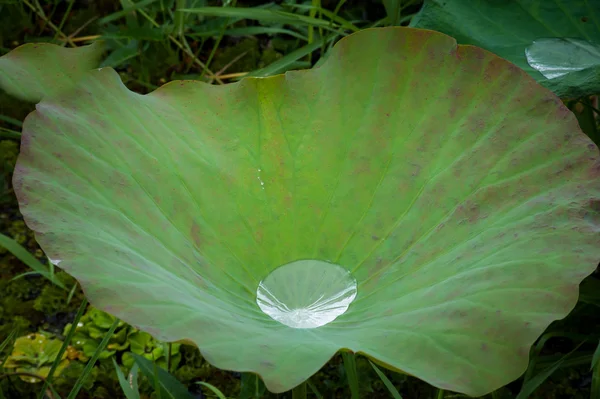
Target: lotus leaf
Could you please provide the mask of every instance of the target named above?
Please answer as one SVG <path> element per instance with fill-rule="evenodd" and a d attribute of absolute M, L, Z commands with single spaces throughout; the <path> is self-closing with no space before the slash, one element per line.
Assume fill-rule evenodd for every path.
<path fill-rule="evenodd" d="M 555 96 L 514 65 L 478 47 L 457 45 L 455 40 L 438 32 L 405 28 L 366 29 L 340 40 L 319 68 L 265 78 L 251 78 L 216 87 L 195 81 L 174 81 L 145 96 L 128 91 L 113 69 L 93 70 L 84 75 L 73 90 L 44 98 L 24 123 L 21 151 L 15 171 L 14 184 L 22 213 L 45 252 L 79 280 L 89 300 L 97 306 L 163 341 L 187 341 L 197 345 L 206 359 L 218 368 L 259 373 L 270 391 L 284 392 L 306 380 L 339 350 L 359 352 L 381 364 L 414 375 L 438 387 L 471 395 L 483 395 L 515 379 L 526 369 L 530 345 L 552 321 L 563 317 L 576 305 L 579 282 L 594 269 L 600 256 L 600 164 L 597 147 L 581 132 L 574 116 Z M 358 285 L 356 297 L 345 313 L 320 328 L 290 328 L 262 313 L 255 300 L 259 282 L 281 265 L 305 259 L 334 263 L 351 272 Z"/>
<path fill-rule="evenodd" d="M 521 67 L 540 83 L 560 96 L 571 97 L 600 93 L 600 0 L 571 0 L 567 1 L 525 0 L 503 1 L 477 0 L 425 0 L 423 8 L 410 24 L 415 27 L 438 30 L 456 38 L 459 43 L 476 45 L 491 51 Z"/>
<path fill-rule="evenodd" d="M 103 49 L 101 42 L 97 42 L 92 45 L 71 49 L 61 47 L 56 45 L 44 43 L 32 43 L 21 46 L 0 58 L 0 87 L 10 94 L 27 101 L 37 102 L 47 95 L 56 95 L 73 87 L 82 75 L 99 64 Z"/>
<path fill-rule="evenodd" d="M 33 333 L 16 339 L 12 353 L 7 359 L 4 368 L 9 369 L 15 369 L 16 372 L 24 372 L 34 374 L 44 378 L 47 377 L 53 363 L 58 355 L 63 342 L 57 339 L 50 339 L 43 334 Z M 54 375 L 58 376 L 69 363 L 66 352 L 64 353 L 55 371 Z M 43 380 L 30 376 L 24 375 L 20 377 L 24 382 L 37 383 Z"/>

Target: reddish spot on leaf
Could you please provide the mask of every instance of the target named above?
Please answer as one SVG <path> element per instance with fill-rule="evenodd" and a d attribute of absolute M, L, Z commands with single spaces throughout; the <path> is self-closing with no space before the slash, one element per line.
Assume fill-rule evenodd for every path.
<path fill-rule="evenodd" d="M 190 232 L 192 239 L 194 243 L 197 248 L 200 248 L 202 243 L 200 233 L 200 229 L 197 223 L 193 221 L 192 226 Z"/>

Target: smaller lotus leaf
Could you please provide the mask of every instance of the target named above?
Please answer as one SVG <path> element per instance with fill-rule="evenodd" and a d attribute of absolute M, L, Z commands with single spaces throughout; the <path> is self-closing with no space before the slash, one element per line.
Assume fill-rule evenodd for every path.
<path fill-rule="evenodd" d="M 425 0 L 423 8 L 411 23 L 413 27 L 437 30 L 455 37 L 459 43 L 477 45 L 507 59 L 526 71 L 540 83 L 560 96 L 571 97 L 600 93 L 600 0 L 571 0 L 567 1 L 525 0 L 501 1 L 479 0 Z"/>
<path fill-rule="evenodd" d="M 62 345 L 62 341 L 55 339 L 50 339 L 43 334 L 35 333 L 26 336 L 20 337 L 15 340 L 13 351 L 4 364 L 4 368 L 13 369 L 17 372 L 25 372 L 38 375 L 42 377 L 47 377 L 51 367 L 57 356 Z M 54 375 L 59 375 L 68 364 L 67 353 L 64 353 Z M 23 381 L 35 383 L 42 380 L 28 376 L 19 376 Z"/>
<path fill-rule="evenodd" d="M 205 359 L 220 368 L 258 373 L 272 392 L 286 391 L 308 379 L 339 350 L 360 352 L 391 368 L 400 369 L 441 388 L 481 396 L 517 378 L 526 368 L 531 344 L 551 322 L 567 315 L 577 301 L 579 283 L 596 267 L 600 254 L 600 162 L 597 148 L 580 130 L 576 119 L 557 97 L 512 64 L 478 47 L 457 45 L 455 40 L 438 32 L 405 28 L 366 29 L 339 41 L 319 68 L 218 86 L 192 81 L 172 82 L 145 96 L 130 92 L 111 68 L 89 71 L 72 91 L 44 98 L 24 124 L 21 150 L 13 180 L 21 211 L 45 252 L 78 280 L 92 303 L 161 341 L 188 341 L 199 347 Z M 357 283 L 356 298 L 338 318 L 319 328 L 291 328 L 274 320 L 260 309 L 255 299 L 260 282 L 281 266 L 301 260 L 335 263 L 349 272 Z M 131 347 L 162 358 L 166 352 L 139 333 Z M 319 286 L 319 273 L 312 273 L 313 283 L 303 287 Z"/>
<path fill-rule="evenodd" d="M 56 95 L 74 86 L 79 78 L 89 70 L 98 66 L 103 50 L 102 42 L 96 42 L 91 45 L 71 49 L 47 43 L 32 43 L 21 46 L 0 58 L 0 88 L 18 98 L 28 101 L 37 102 L 47 95 Z"/>

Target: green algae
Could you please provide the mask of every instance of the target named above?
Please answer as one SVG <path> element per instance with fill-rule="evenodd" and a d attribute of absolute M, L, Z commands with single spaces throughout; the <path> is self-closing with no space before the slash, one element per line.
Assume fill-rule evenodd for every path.
<path fill-rule="evenodd" d="M 173 343 L 169 349 L 167 344 L 161 342 L 156 340 L 149 334 L 132 328 L 127 337 L 127 341 L 130 345 L 130 351 L 123 353 L 122 358 L 122 364 L 129 368 L 133 366 L 135 360 L 132 353 L 140 355 L 147 359 L 155 362 L 157 366 L 167 369 L 167 365 L 168 361 L 167 356 L 170 349 L 170 360 L 169 371 L 173 372 L 176 370 L 181 360 L 180 348 L 182 344 Z"/>
<path fill-rule="evenodd" d="M 113 323 L 116 319 L 114 316 L 90 306 L 87 311 L 81 318 L 75 329 L 72 339 L 71 344 L 79 353 L 79 360 L 86 361 L 93 356 L 101 342 Z M 115 355 L 119 351 L 125 350 L 129 345 L 127 339 L 127 335 L 131 327 L 122 321 L 118 321 L 117 329 L 111 337 L 106 348 L 100 354 L 99 359 L 103 360 Z M 71 328 L 73 328 L 72 324 L 67 324 L 62 335 L 67 335 Z"/>
<path fill-rule="evenodd" d="M 23 336 L 16 339 L 14 344 L 12 353 L 8 357 L 4 365 L 4 369 L 13 370 L 18 373 L 27 373 L 43 377 L 39 379 L 29 375 L 21 375 L 20 377 L 23 381 L 31 383 L 37 383 L 42 382 L 42 378 L 46 378 L 48 375 L 53 363 L 57 357 L 63 342 L 57 339 L 49 337 L 43 334 L 36 333 Z M 64 352 L 54 374 L 59 375 L 69 362 Z"/>

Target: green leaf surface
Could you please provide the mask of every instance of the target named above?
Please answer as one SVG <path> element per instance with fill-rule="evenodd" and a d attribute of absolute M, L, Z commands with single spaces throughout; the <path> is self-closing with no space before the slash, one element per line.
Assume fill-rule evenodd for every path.
<path fill-rule="evenodd" d="M 103 49 L 103 45 L 98 41 L 91 45 L 75 48 L 64 48 L 53 44 L 43 43 L 32 43 L 23 45 L 5 55 L 0 58 L 0 89 L 20 99 L 33 102 L 38 102 L 45 96 L 58 94 L 73 87 L 81 76 L 89 70 L 98 66 Z"/>
<path fill-rule="evenodd" d="M 165 370 L 144 357 L 134 353 L 133 354 L 136 363 L 139 367 L 141 372 L 152 382 L 156 380 L 158 384 L 158 388 L 160 391 L 160 397 L 163 399 L 193 399 L 193 396 L 189 392 L 187 388 L 172 375 Z"/>
<path fill-rule="evenodd" d="M 576 119 L 557 97 L 515 66 L 481 48 L 457 45 L 453 39 L 437 32 L 396 27 L 364 30 L 339 41 L 319 68 L 265 78 L 251 78 L 216 87 L 197 81 L 174 81 L 145 96 L 129 92 L 113 69 L 92 70 L 70 95 L 42 101 L 24 123 L 21 151 L 13 181 L 22 212 L 44 250 L 80 282 L 91 303 L 166 342 L 181 341 L 197 344 L 206 360 L 219 368 L 258 373 L 272 392 L 284 392 L 302 383 L 342 348 L 364 355 L 391 369 L 404 371 L 438 387 L 475 396 L 487 393 L 519 377 L 526 369 L 530 346 L 552 321 L 564 317 L 576 304 L 579 283 L 594 270 L 600 257 L 600 200 L 598 148 L 580 130 Z M 255 303 L 258 283 L 278 267 L 304 258 L 334 263 L 348 270 L 358 283 L 357 294 L 345 313 L 320 328 L 290 328 L 271 319 Z"/>
<path fill-rule="evenodd" d="M 503 1 L 479 0 L 426 0 L 422 9 L 410 24 L 414 27 L 437 30 L 456 38 L 459 43 L 479 46 L 507 59 L 526 71 L 540 83 L 562 97 L 575 97 L 600 93 L 600 0 L 525 0 Z"/>

